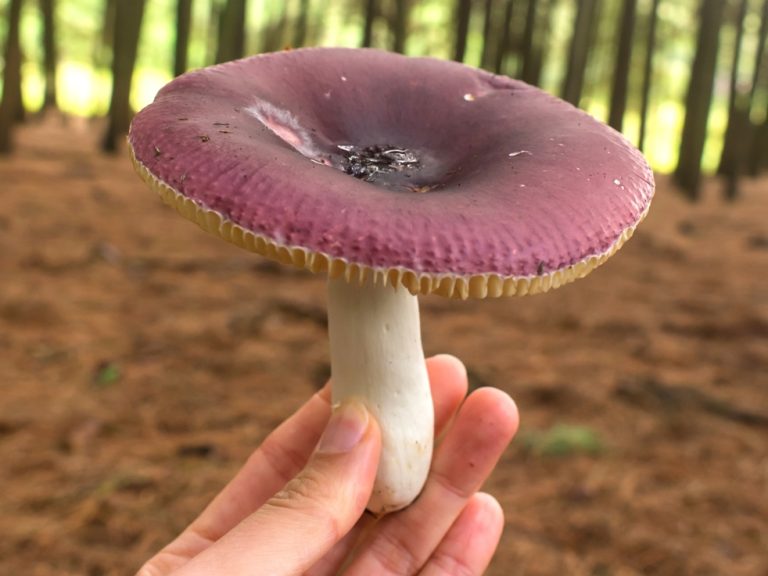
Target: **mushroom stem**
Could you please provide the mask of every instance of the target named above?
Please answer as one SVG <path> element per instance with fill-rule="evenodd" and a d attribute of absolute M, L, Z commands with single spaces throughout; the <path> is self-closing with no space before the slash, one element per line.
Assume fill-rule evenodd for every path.
<path fill-rule="evenodd" d="M 328 316 L 331 356 L 332 396 L 334 404 L 349 398 L 361 400 L 379 422 L 382 438 L 382 449 L 377 475 L 368 509 L 376 515 L 398 510 L 410 504 L 419 494 L 427 477 L 432 455 L 434 428 L 434 415 L 430 387 L 421 342 L 418 300 L 403 287 L 381 286 L 368 282 L 363 285 L 350 284 L 342 278 L 328 280 Z"/>

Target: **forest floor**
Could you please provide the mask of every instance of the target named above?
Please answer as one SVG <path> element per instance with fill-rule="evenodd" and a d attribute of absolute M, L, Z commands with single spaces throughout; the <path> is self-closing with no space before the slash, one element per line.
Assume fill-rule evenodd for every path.
<path fill-rule="evenodd" d="M 314 392 L 328 377 L 323 280 L 304 272 L 287 270 L 207 235 L 165 207 L 136 177 L 125 154 L 109 158 L 96 153 L 99 125 L 51 120 L 20 129 L 16 155 L 0 160 L 0 520 L 0 575 L 126 575 L 182 529 L 225 483 L 266 434 Z M 485 488 L 502 502 L 508 521 L 489 575 L 691 575 L 766 576 L 768 565 L 768 180 L 745 181 L 742 200 L 730 206 L 719 201 L 719 183 L 708 182 L 702 203 L 689 205 L 659 176 L 657 197 L 647 220 L 620 254 L 586 279 L 543 296 L 463 303 L 432 297 L 422 299 L 424 341 L 427 353 L 450 352 L 466 360 L 473 386 L 501 386 L 516 399 L 522 414 L 522 429 Z"/>

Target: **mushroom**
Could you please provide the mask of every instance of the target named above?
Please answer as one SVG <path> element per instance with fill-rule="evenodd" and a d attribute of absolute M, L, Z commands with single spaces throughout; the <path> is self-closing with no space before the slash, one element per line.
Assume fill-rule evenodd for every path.
<path fill-rule="evenodd" d="M 382 430 L 382 455 L 369 509 L 377 515 L 405 507 L 420 493 L 430 467 L 433 441 L 433 409 L 421 343 L 417 294 L 431 294 L 466 299 L 542 293 L 584 276 L 620 249 L 648 211 L 654 188 L 653 175 L 642 155 L 618 133 L 569 104 L 521 82 L 448 61 L 410 57 L 369 49 L 314 48 L 260 55 L 187 73 L 169 83 L 133 121 L 128 138 L 134 164 L 142 178 L 169 204 L 205 230 L 239 246 L 277 261 L 328 275 L 328 304 L 333 403 L 352 396 L 362 400 L 376 417 Z"/>

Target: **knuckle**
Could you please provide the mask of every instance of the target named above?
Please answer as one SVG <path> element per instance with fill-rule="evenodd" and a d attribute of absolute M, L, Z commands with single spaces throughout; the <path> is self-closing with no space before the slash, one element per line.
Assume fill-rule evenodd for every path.
<path fill-rule="evenodd" d="M 323 533 L 328 535 L 335 541 L 341 537 L 340 521 L 333 513 L 339 509 L 333 490 L 316 474 L 304 472 L 286 484 L 284 488 L 274 495 L 266 505 L 272 508 L 293 513 L 306 518 L 307 522 L 324 525 Z"/>
<path fill-rule="evenodd" d="M 455 479 L 445 474 L 445 472 L 438 470 L 432 470 L 430 473 L 431 478 L 444 492 L 461 501 L 466 501 L 473 495 L 475 491 L 474 487 L 470 488 L 465 486 L 461 486 Z"/>
<path fill-rule="evenodd" d="M 171 551 L 170 547 L 166 547 L 145 563 L 136 574 L 136 576 L 165 576 L 173 573 L 189 560 L 193 555 L 188 556 L 184 554 L 178 554 Z"/>
<path fill-rule="evenodd" d="M 399 536 L 395 531 L 381 531 L 370 547 L 370 553 L 379 565 L 383 574 L 401 575 L 416 573 L 424 562 L 410 545 L 408 540 Z"/>
<path fill-rule="evenodd" d="M 291 507 L 292 508 L 297 505 L 306 506 L 314 503 L 319 506 L 326 504 L 333 499 L 333 491 L 328 487 L 328 483 L 316 473 L 306 470 L 288 482 L 273 498 L 275 504 L 279 506 Z"/>
<path fill-rule="evenodd" d="M 270 466 L 278 478 L 285 482 L 289 481 L 302 467 L 306 462 L 306 457 L 287 446 L 281 445 L 268 438 L 251 457 L 255 460 L 261 458 Z"/>
<path fill-rule="evenodd" d="M 437 569 L 437 574 L 443 574 L 446 576 L 476 576 L 475 572 L 469 567 L 463 559 L 452 554 L 437 552 L 429 562 Z"/>
<path fill-rule="evenodd" d="M 151 560 L 141 567 L 135 576 L 160 576 L 164 573 L 160 569 L 155 566 Z"/>

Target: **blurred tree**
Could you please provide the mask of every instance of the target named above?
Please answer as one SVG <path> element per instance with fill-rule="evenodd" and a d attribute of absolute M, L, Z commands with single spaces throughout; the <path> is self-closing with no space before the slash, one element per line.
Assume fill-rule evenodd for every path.
<path fill-rule="evenodd" d="M 495 4 L 494 0 L 485 0 L 484 10 L 483 33 L 483 40 L 480 66 L 485 69 L 489 70 L 493 67 L 495 60 L 495 51 L 499 45 L 496 39 L 496 30 L 497 26 L 493 25 L 498 21 L 495 15 Z"/>
<path fill-rule="evenodd" d="M 749 98 L 750 111 L 754 109 L 757 103 L 756 96 L 759 87 L 763 84 L 763 89 L 768 93 L 768 54 L 766 54 L 766 40 L 768 36 L 768 0 L 763 1 L 761 16 L 761 23 L 758 35 L 758 41 L 755 56 L 753 75 Z M 755 176 L 768 165 L 768 108 L 764 113 L 763 123 L 753 128 L 750 138 L 751 145 L 748 157 L 748 171 L 750 175 Z"/>
<path fill-rule="evenodd" d="M 645 54 L 643 70 L 642 91 L 641 100 L 640 123 L 638 142 L 638 148 L 642 151 L 645 147 L 645 140 L 647 129 L 647 124 L 649 111 L 653 66 L 653 57 L 655 49 L 656 39 L 656 31 L 658 16 L 659 0 L 653 0 L 650 11 L 647 18 L 648 33 L 646 39 Z"/>
<path fill-rule="evenodd" d="M 618 31 L 618 49 L 615 63 L 608 124 L 618 131 L 622 131 L 624 117 L 626 109 L 631 58 L 637 4 L 637 0 L 624 0 Z"/>
<path fill-rule="evenodd" d="M 266 28 L 262 32 L 263 39 L 261 47 L 261 52 L 270 52 L 282 50 L 286 46 L 287 40 L 287 33 L 289 24 L 288 3 L 282 1 L 279 5 L 279 14 L 277 18 L 267 24 Z"/>
<path fill-rule="evenodd" d="M 505 0 L 504 13 L 501 25 L 501 32 L 499 35 L 499 42 L 496 49 L 493 70 L 498 74 L 504 73 L 505 63 L 505 59 L 511 51 L 513 44 L 513 33 L 512 29 L 513 23 L 514 7 L 517 0 Z"/>
<path fill-rule="evenodd" d="M 246 0 L 226 0 L 219 15 L 218 22 L 218 32 L 216 58 L 216 63 L 224 62 L 241 58 L 245 52 Z"/>
<path fill-rule="evenodd" d="M 754 158 L 751 162 L 752 166 L 755 166 L 754 171 L 756 175 L 768 168 L 768 107 L 766 107 L 765 115 L 766 119 L 756 128 L 754 137 L 755 143 L 752 150 L 752 154 Z"/>
<path fill-rule="evenodd" d="M 93 59 L 97 68 L 104 68 L 110 65 L 114 43 L 115 17 L 117 0 L 104 0 L 104 9 L 102 13 L 102 22 L 100 40 L 95 47 L 95 53 Z"/>
<path fill-rule="evenodd" d="M 299 0 L 299 12 L 297 17 L 292 40 L 292 47 L 301 47 L 305 45 L 307 41 L 308 31 L 308 22 L 310 11 L 310 0 Z"/>
<path fill-rule="evenodd" d="M 212 64 L 216 63 L 216 58 L 218 47 L 219 23 L 222 11 L 222 7 L 221 0 L 210 0 L 206 29 L 205 44 L 205 60 L 206 64 Z"/>
<path fill-rule="evenodd" d="M 112 64 L 112 70 L 113 82 L 107 129 L 102 144 L 102 149 L 106 152 L 116 152 L 121 138 L 128 130 L 132 113 L 130 105 L 130 94 L 145 4 L 145 0 L 117 0 L 114 22 L 114 40 Z"/>
<path fill-rule="evenodd" d="M 746 17 L 748 4 L 747 0 L 740 0 L 734 24 L 735 34 L 733 54 L 730 73 L 727 128 L 725 133 L 718 171 L 718 173 L 727 177 L 726 196 L 732 200 L 737 196 L 738 182 L 739 175 L 742 169 L 742 159 L 747 150 L 745 145 L 748 141 L 749 105 L 749 97 L 747 92 L 740 89 L 738 82 L 738 77 L 742 46 L 744 23 Z"/>
<path fill-rule="evenodd" d="M 546 38 L 549 26 L 550 0 L 528 0 L 527 9 L 522 41 L 521 56 L 519 63 L 518 76 L 524 81 L 533 85 L 539 85 L 543 61 L 543 53 L 544 39 Z"/>
<path fill-rule="evenodd" d="M 377 0 L 367 0 L 365 6 L 364 18 L 363 35 L 361 43 L 361 47 L 371 47 L 372 45 L 373 26 L 378 14 Z"/>
<path fill-rule="evenodd" d="M 22 4 L 22 0 L 11 0 L 8 9 L 6 39 L 4 55 L 3 82 L 3 91 L 0 103 L 0 154 L 9 154 L 13 148 L 12 134 L 14 125 L 18 119 L 18 110 L 23 107 L 20 99 L 21 73 L 20 21 Z"/>
<path fill-rule="evenodd" d="M 691 200 L 697 200 L 700 193 L 701 171 L 701 161 L 707 134 L 707 126 L 712 97 L 719 44 L 719 35 L 725 3 L 721 0 L 701 0 L 699 15 L 699 29 L 696 51 L 689 82 L 685 110 L 686 110 L 677 166 L 673 178 Z"/>
<path fill-rule="evenodd" d="M 405 53 L 405 46 L 407 38 L 410 6 L 410 0 L 395 0 L 393 20 L 392 28 L 393 32 L 392 43 L 392 50 L 401 53 Z"/>
<path fill-rule="evenodd" d="M 456 0 L 455 12 L 454 13 L 455 34 L 453 59 L 460 62 L 464 61 L 467 43 L 471 13 L 472 4 L 471 0 Z"/>
<path fill-rule="evenodd" d="M 44 95 L 42 109 L 44 111 L 48 109 L 57 107 L 56 73 L 57 65 L 57 55 L 55 29 L 55 4 L 54 0 L 39 0 L 39 6 L 43 22 L 42 30 L 43 64 L 45 84 L 44 89 Z"/>
<path fill-rule="evenodd" d="M 570 45 L 568 64 L 562 90 L 562 98 L 578 107 L 581 99 L 584 78 L 589 54 L 598 20 L 596 17 L 598 0 L 578 0 L 576 19 Z"/>
<path fill-rule="evenodd" d="M 176 11 L 176 25 L 175 48 L 173 75 L 178 76 L 186 72 L 188 65 L 188 48 L 190 37 L 192 18 L 192 0 L 177 0 Z"/>

